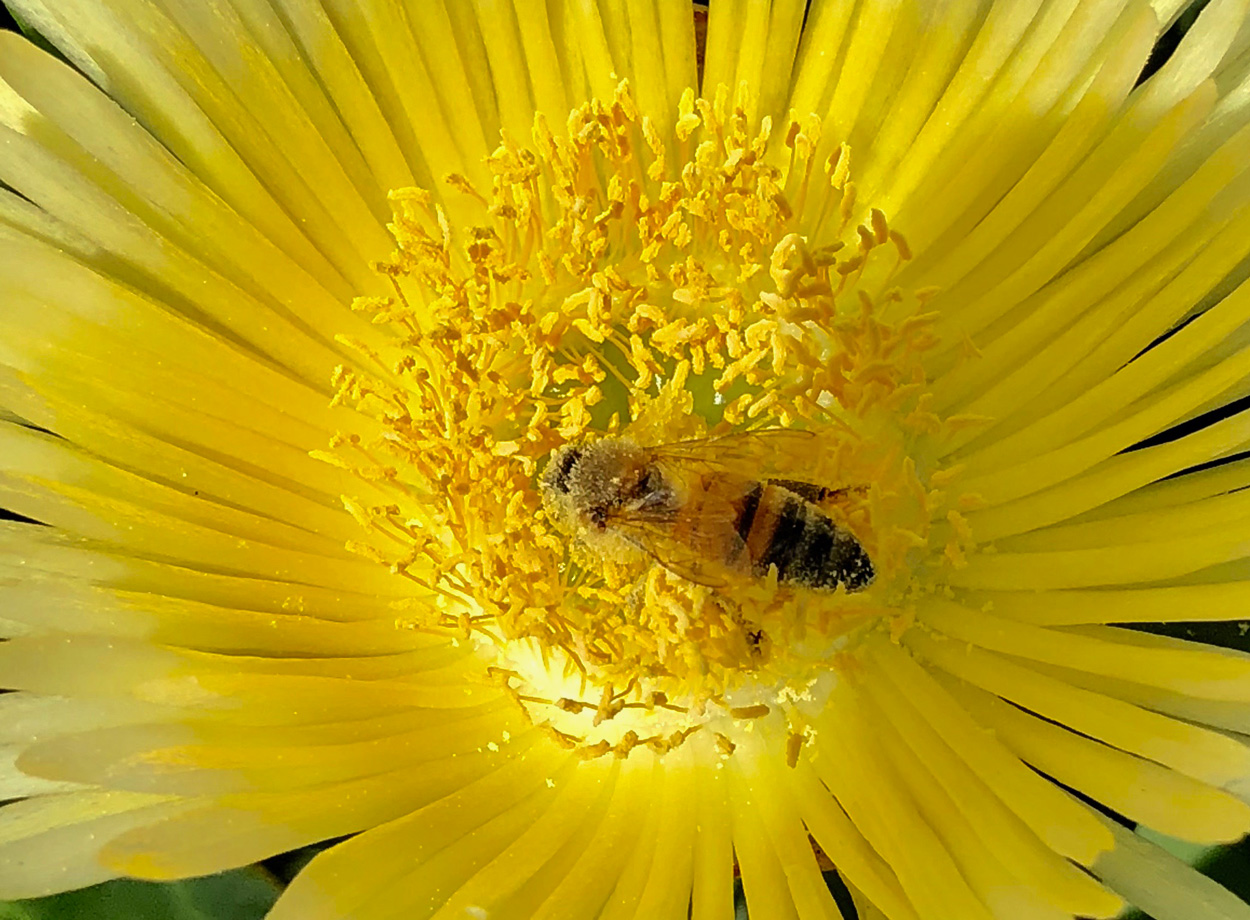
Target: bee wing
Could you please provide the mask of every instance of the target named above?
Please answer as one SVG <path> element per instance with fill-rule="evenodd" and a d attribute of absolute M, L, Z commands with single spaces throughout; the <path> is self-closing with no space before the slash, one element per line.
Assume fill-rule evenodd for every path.
<path fill-rule="evenodd" d="M 725 562 L 737 556 L 745 547 L 735 529 L 738 513 L 731 503 L 722 497 L 704 494 L 697 516 L 680 519 L 677 511 L 623 511 L 611 515 L 611 524 L 619 533 L 669 571 L 692 582 L 709 587 L 724 587 L 729 584 L 725 576 Z"/>
<path fill-rule="evenodd" d="M 690 582 L 712 588 L 726 588 L 729 582 L 722 576 L 715 573 L 713 566 L 684 547 L 669 540 L 659 539 L 654 532 L 631 535 L 630 539 L 637 547 L 670 572 Z"/>
<path fill-rule="evenodd" d="M 651 448 L 657 458 L 676 464 L 693 464 L 724 468 L 737 468 L 758 471 L 762 465 L 766 466 L 780 454 L 788 451 L 811 450 L 815 433 L 807 430 L 776 427 L 768 427 L 663 444 Z"/>

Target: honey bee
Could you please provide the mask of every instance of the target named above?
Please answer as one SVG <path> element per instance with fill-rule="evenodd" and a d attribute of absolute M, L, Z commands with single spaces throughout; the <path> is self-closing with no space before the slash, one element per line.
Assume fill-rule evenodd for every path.
<path fill-rule="evenodd" d="M 586 443 L 565 445 L 553 453 L 539 480 L 545 505 L 558 527 L 604 558 L 620 558 L 638 549 L 678 576 L 711 587 L 724 587 L 733 576 L 766 577 L 775 566 L 779 583 L 812 589 L 860 591 L 873 582 L 875 566 L 856 537 L 832 518 L 821 505 L 848 492 L 798 480 L 759 477 L 760 444 L 775 439 L 804 439 L 810 452 L 812 433 L 776 428 L 655 446 L 642 446 L 626 437 L 611 437 Z"/>

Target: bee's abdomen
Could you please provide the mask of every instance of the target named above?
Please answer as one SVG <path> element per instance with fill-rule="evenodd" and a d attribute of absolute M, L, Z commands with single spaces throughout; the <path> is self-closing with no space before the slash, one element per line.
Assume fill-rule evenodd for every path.
<path fill-rule="evenodd" d="M 761 483 L 755 483 L 752 489 L 743 497 L 741 506 L 738 512 L 738 517 L 736 528 L 738 534 L 744 542 L 748 542 L 758 510 L 760 501 L 765 486 Z"/>
<path fill-rule="evenodd" d="M 748 545 L 756 573 L 763 575 L 776 565 L 779 580 L 813 588 L 834 588 L 841 583 L 849 591 L 861 590 L 872 581 L 875 573 L 870 559 L 856 538 L 816 507 L 783 488 L 764 486 L 762 496 L 745 508 L 739 522 L 739 531 Z M 760 499 L 773 513 L 764 516 L 757 511 Z M 747 509 L 752 512 L 748 521 Z"/>

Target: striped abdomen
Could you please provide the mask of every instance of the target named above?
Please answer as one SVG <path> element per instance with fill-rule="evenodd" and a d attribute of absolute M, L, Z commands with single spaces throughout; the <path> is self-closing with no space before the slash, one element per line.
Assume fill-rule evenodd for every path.
<path fill-rule="evenodd" d="M 810 484 L 785 481 L 770 481 L 755 484 L 739 501 L 736 529 L 744 544 L 744 552 L 755 575 L 766 576 L 772 566 L 776 566 L 779 580 L 811 588 L 833 589 L 841 583 L 849 592 L 863 589 L 870 584 L 875 574 L 872 562 L 858 541 L 849 531 L 836 525 L 826 513 L 799 494 L 810 492 L 813 498 L 823 497 L 829 491 Z"/>

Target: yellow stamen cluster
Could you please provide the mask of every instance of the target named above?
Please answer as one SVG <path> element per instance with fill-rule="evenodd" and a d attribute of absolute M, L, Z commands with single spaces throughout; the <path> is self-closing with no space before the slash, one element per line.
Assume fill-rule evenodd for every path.
<path fill-rule="evenodd" d="M 916 440 L 942 423 L 928 409 L 921 355 L 934 341 L 923 293 L 890 289 L 888 279 L 910 252 L 880 211 L 858 209 L 845 146 L 816 164 L 819 120 L 793 121 L 783 139 L 773 138 L 769 120 L 749 131 L 743 104 L 731 108 L 723 88 L 713 102 L 685 95 L 674 128 L 663 133 L 637 113 L 624 84 L 610 102 L 594 101 L 574 111 L 559 136 L 538 118 L 531 150 L 507 138 L 489 160 L 494 186 L 484 190 L 451 176 L 447 208 L 480 217 L 457 227 L 430 193 L 409 188 L 392 193 L 397 251 L 379 270 L 393 282 L 394 295 L 355 304 L 395 334 L 392 354 L 364 351 L 375 371 L 338 370 L 336 395 L 379 423 L 376 438 L 340 437 L 324 457 L 389 490 L 395 501 L 377 506 L 346 496 L 344 504 L 371 536 L 352 546 L 420 587 L 401 615 L 406 624 L 481 642 L 495 665 L 490 673 L 559 741 L 594 756 L 646 744 L 661 752 L 681 742 L 714 712 L 732 721 L 762 717 L 771 709 L 731 706 L 728 699 L 752 681 L 802 695 L 854 626 L 889 615 L 911 585 L 908 557 L 925 544 L 938 493 L 914 460 Z M 794 591 L 763 577 L 732 596 L 687 582 L 660 567 L 588 560 L 544 515 L 535 477 L 545 457 L 561 443 L 625 429 L 637 442 L 657 444 L 746 426 L 803 426 L 816 433 L 811 455 L 781 459 L 775 474 L 853 488 L 834 515 L 861 540 L 878 569 L 877 583 L 861 596 Z"/>

